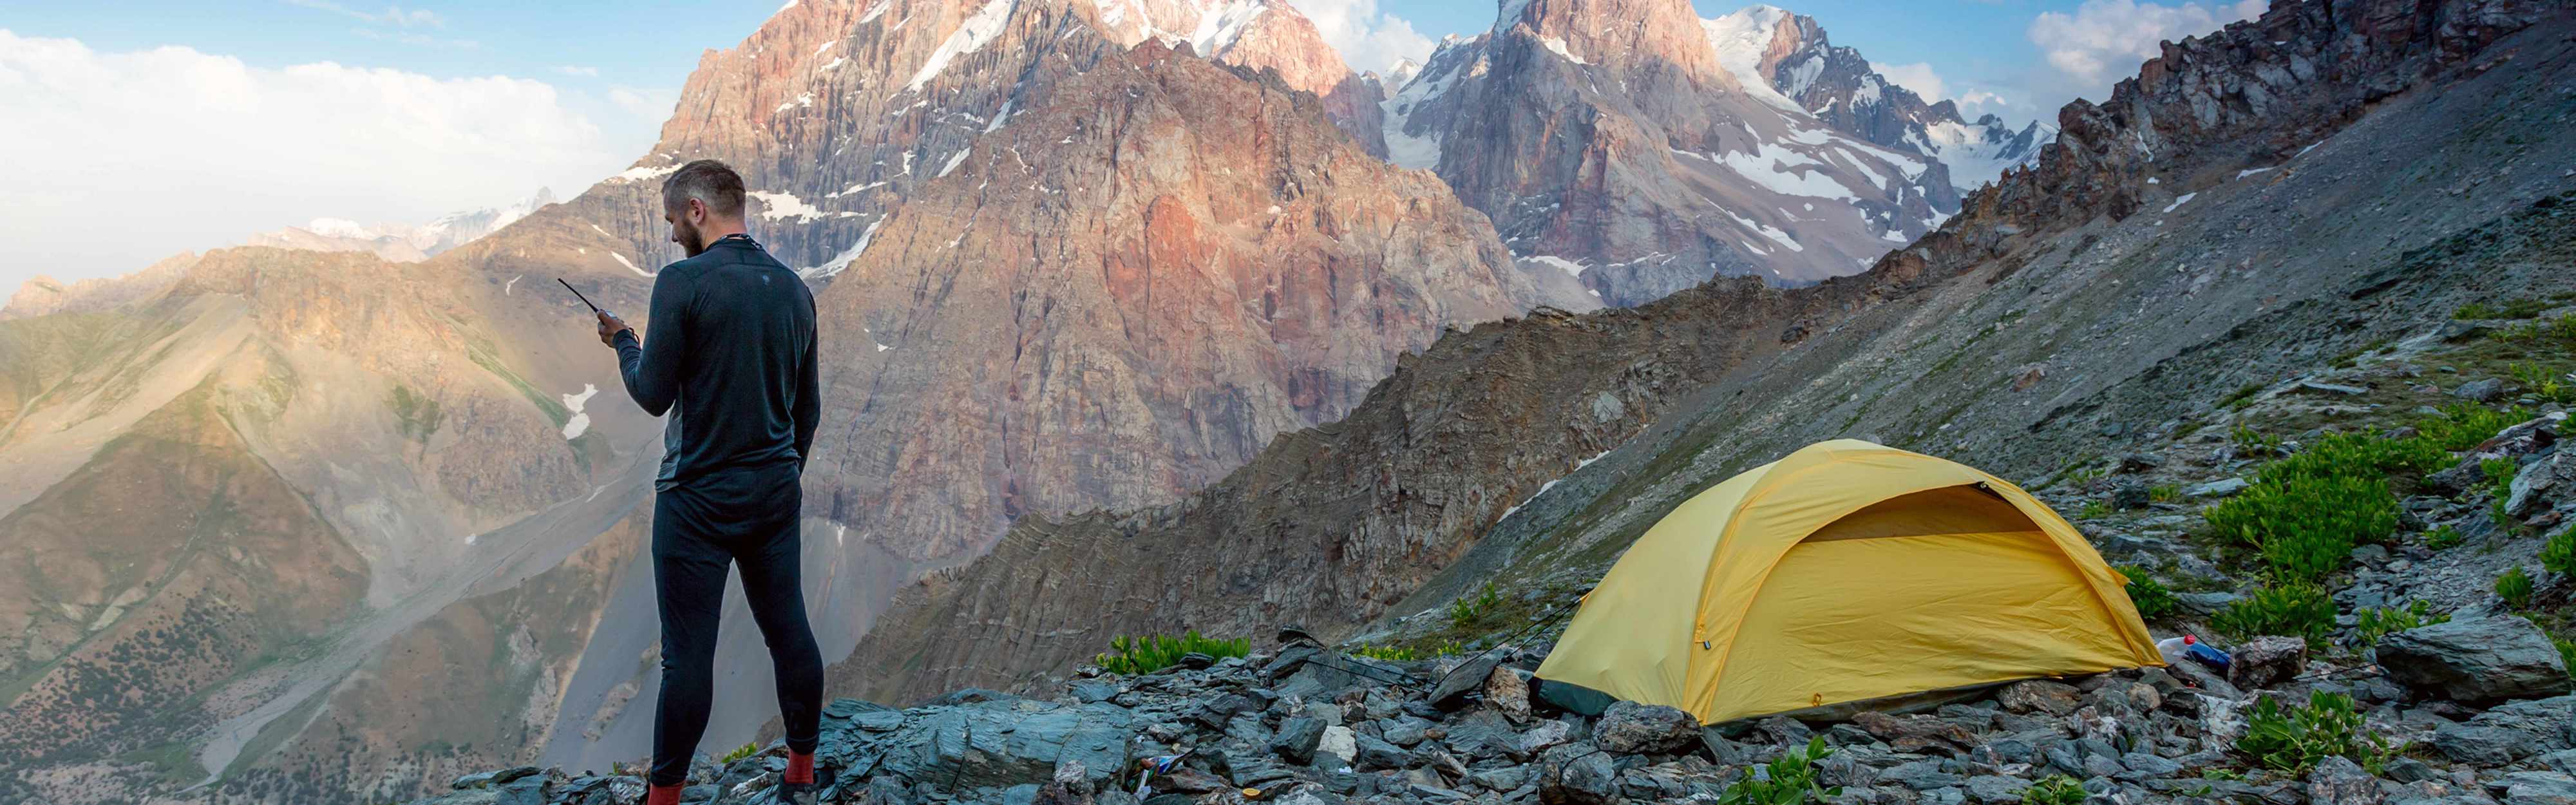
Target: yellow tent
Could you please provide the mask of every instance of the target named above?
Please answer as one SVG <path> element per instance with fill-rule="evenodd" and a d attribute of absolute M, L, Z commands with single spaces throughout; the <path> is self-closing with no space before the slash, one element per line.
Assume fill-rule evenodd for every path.
<path fill-rule="evenodd" d="M 1633 701 L 1677 707 L 1710 724 L 1806 708 L 2012 680 L 2162 664 L 2119 576 L 2068 523 L 2025 491 L 1996 477 L 1957 463 L 1856 440 L 1815 443 L 1773 463 L 1739 474 L 1687 500 L 1641 536 L 1587 597 L 1537 676 Z"/>

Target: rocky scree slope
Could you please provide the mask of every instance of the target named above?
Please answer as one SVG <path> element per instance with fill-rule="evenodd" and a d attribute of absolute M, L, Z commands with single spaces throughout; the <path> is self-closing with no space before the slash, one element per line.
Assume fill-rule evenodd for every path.
<path fill-rule="evenodd" d="M 1501 649 L 1478 658 L 1382 663 L 1297 644 L 1220 661 L 1201 654 L 1139 677 L 1086 672 L 1033 698 L 969 688 L 905 710 L 844 698 L 827 706 L 817 758 L 837 773 L 818 801 L 883 805 L 937 802 L 1129 805 L 1135 803 L 1587 803 L 1728 801 L 1768 783 L 1789 788 L 1781 801 L 1895 803 L 2128 802 L 2547 803 L 2576 793 L 2567 765 L 2576 755 L 2576 705 L 2563 662 L 2526 620 L 2501 616 L 2392 634 L 2384 656 L 2407 658 L 2406 672 L 2300 676 L 2313 667 L 2294 638 L 2268 652 L 2242 651 L 2229 679 L 2195 665 L 2122 671 L 2075 679 L 2020 681 L 1921 713 L 1864 712 L 1841 724 L 1806 724 L 1782 716 L 1706 730 L 1676 709 L 1619 702 L 1595 718 L 1559 711 L 1531 695 L 1531 673 L 1547 645 Z M 528 766 L 465 774 L 450 792 L 415 805 L 607 805 L 640 796 L 642 779 L 624 771 L 574 773 Z M 775 742 L 719 763 L 700 757 L 684 802 L 773 802 L 785 747 Z M 2488 669 L 2531 676 L 2535 688 L 2480 711 L 2399 681 Z M 2473 628 L 2501 641 L 2481 650 L 2397 648 L 2401 645 L 2442 645 Z M 2287 728 L 2305 751 L 2262 738 Z M 2297 717 L 2326 720 L 2339 728 L 2290 727 Z"/>
<path fill-rule="evenodd" d="M 1017 528 L 989 560 L 923 579 L 888 618 L 921 628 L 879 630 L 835 674 L 836 688 L 900 701 L 963 685 L 1017 686 L 1066 667 L 1121 630 L 1260 629 L 1283 623 L 1334 625 L 1434 608 L 1509 567 L 1594 577 L 1645 525 L 1705 485 L 1814 441 L 1849 435 L 1948 456 L 2015 477 L 2044 473 L 2218 399 L 2235 387 L 2434 320 L 2478 294 L 2546 285 L 2554 252 L 2497 251 L 2476 262 L 2427 262 L 2403 256 L 2564 190 L 2567 51 L 2563 13 L 2504 2 L 2346 7 L 2330 22 L 2314 7 L 2288 5 L 2210 39 L 2184 43 L 2111 99 L 2137 127 L 2081 103 L 2064 113 L 2071 134 L 2030 170 L 1969 199 L 1969 213 L 1865 275 L 1806 289 L 1759 291 L 1716 283 L 1634 312 L 1530 317 L 1450 337 L 1426 354 L 1446 360 L 1407 364 L 1344 423 L 1293 435 L 1211 490 L 1160 510 Z M 2232 114 L 2217 122 L 2151 110 L 2196 108 L 2202 92 L 2267 98 L 2264 115 Z M 2456 176 L 2464 191 L 2433 207 L 2412 203 L 2419 176 Z M 1710 349 L 1674 358 L 1657 332 L 1687 333 Z M 2159 161 L 2117 156 L 2143 139 L 2161 147 Z M 2414 33 L 2372 41 L 2349 26 Z M 2304 62 L 2307 79 L 2260 64 Z M 2391 96 L 2381 70 L 2411 77 Z M 2068 196 L 2130 198 L 2080 207 Z M 1130 553 L 1125 546 L 1196 546 Z M 1334 567 L 1326 588 L 1309 579 Z"/>

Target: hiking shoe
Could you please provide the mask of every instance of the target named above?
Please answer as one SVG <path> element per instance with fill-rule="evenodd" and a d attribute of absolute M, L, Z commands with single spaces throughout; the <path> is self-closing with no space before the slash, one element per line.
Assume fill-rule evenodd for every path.
<path fill-rule="evenodd" d="M 814 771 L 814 782 L 809 784 L 800 784 L 781 782 L 775 789 L 775 801 L 784 805 L 818 805 L 822 791 L 831 786 L 834 780 L 834 773 L 830 768 L 818 763 Z"/>

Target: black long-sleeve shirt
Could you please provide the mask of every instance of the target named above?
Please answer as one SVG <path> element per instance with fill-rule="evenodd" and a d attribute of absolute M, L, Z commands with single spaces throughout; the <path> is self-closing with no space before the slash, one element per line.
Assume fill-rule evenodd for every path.
<path fill-rule="evenodd" d="M 812 294 L 803 280 L 747 238 L 729 237 L 710 245 L 703 254 L 671 264 L 658 274 L 651 297 L 648 323 L 652 336 L 641 345 L 631 330 L 613 337 L 628 394 L 650 415 L 666 415 L 665 452 L 656 486 L 666 490 L 712 473 L 795 462 L 800 471 L 811 447 L 819 415 L 817 335 Z"/>

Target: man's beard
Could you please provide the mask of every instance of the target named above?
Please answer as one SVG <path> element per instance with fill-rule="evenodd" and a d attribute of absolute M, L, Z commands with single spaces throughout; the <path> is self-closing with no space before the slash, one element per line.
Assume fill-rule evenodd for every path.
<path fill-rule="evenodd" d="M 674 221 L 674 228 L 686 257 L 695 257 L 700 255 L 706 250 L 708 245 L 703 239 L 699 229 L 686 221 Z"/>

